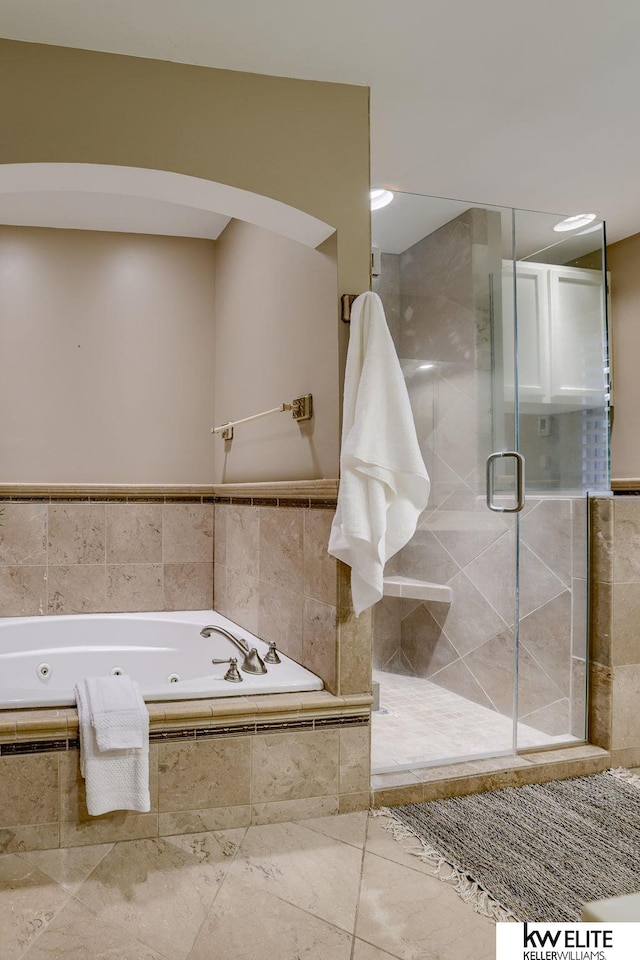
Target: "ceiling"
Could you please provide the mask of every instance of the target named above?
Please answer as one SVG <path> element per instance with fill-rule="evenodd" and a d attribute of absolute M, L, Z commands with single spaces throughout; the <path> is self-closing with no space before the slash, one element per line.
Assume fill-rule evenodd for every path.
<path fill-rule="evenodd" d="M 219 0 L 0 0 L 0 37 L 284 76 L 371 86 L 372 184 L 403 191 L 569 214 L 593 209 L 606 219 L 610 242 L 640 231 L 640 125 L 638 121 L 640 4 L 635 0 L 536 0 L 536 4 L 519 0 L 341 0 L 236 0 L 233 4 Z"/>

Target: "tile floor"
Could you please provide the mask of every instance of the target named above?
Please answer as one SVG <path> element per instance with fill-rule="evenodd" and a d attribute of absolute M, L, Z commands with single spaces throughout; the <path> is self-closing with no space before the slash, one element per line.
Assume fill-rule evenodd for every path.
<path fill-rule="evenodd" d="M 407 767 L 430 764 L 460 758 L 494 755 L 512 750 L 512 723 L 510 719 L 423 678 L 374 670 L 372 678 L 380 683 L 380 705 L 383 710 L 372 713 L 372 772 L 388 771 L 403 765 Z M 518 732 L 519 748 L 551 745 L 576 740 L 568 735 L 550 736 L 520 722 Z"/>
<path fill-rule="evenodd" d="M 384 830 L 380 818 L 362 813 L 199 834 L 0 856 L 0 954 L 3 960 L 211 960 L 450 960 L 494 960 L 494 925 L 460 900 L 451 886 L 430 875 L 432 868 L 411 855 Z"/>

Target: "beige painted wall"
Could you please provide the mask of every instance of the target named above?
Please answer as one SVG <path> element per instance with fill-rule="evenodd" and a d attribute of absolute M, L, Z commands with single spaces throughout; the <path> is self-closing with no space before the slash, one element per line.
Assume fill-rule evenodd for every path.
<path fill-rule="evenodd" d="M 232 442 L 224 442 L 220 436 L 215 436 L 215 482 L 240 482 L 253 480 L 257 472 L 262 480 L 307 479 L 338 476 L 339 459 L 338 430 L 339 408 L 337 319 L 335 309 L 337 293 L 335 239 L 327 240 L 318 251 L 264 229 L 239 221 L 231 221 L 216 242 L 216 281 L 215 304 L 216 332 L 215 395 L 214 406 L 217 423 L 243 418 L 310 392 L 313 396 L 314 416 L 310 422 L 297 424 L 287 411 L 237 428 Z"/>
<path fill-rule="evenodd" d="M 640 271 L 640 233 L 607 247 L 608 270 L 611 278 L 611 326 L 613 389 L 614 402 L 612 436 L 612 480 L 640 478 L 640 435 L 638 416 L 640 405 L 640 378 L 637 373 L 640 356 Z"/>
<path fill-rule="evenodd" d="M 211 483 L 213 474 L 213 445 L 209 430 L 213 419 L 214 318 L 214 242 L 197 239 L 0 226 L 0 461 L 0 482 L 153 483 Z"/>
<path fill-rule="evenodd" d="M 0 87 L 12 94 L 0 99 L 0 163 L 67 162 L 111 164 L 172 171 L 220 182 L 268 196 L 306 212 L 337 228 L 337 293 L 360 293 L 370 287 L 369 144 L 369 88 L 281 78 L 0 39 Z M 299 473 L 295 473 L 301 448 L 297 431 L 270 450 L 277 450 L 279 465 L 255 444 L 252 458 L 236 445 L 225 475 L 230 479 L 265 480 L 336 475 L 339 428 L 330 399 L 315 389 L 324 426 L 333 423 L 334 437 L 315 436 L 307 444 Z M 349 329 L 338 321 L 338 297 L 332 305 L 336 322 L 340 372 L 343 368 Z M 229 397 L 219 394 L 218 401 L 228 400 L 235 414 L 238 385 L 230 383 Z M 313 338 L 304 353 L 310 356 L 317 342 Z M 330 369 L 328 386 L 336 381 Z M 326 356 L 321 362 L 332 367 Z"/>
<path fill-rule="evenodd" d="M 340 292 L 358 293 L 369 288 L 370 231 L 368 201 L 369 175 L 369 91 L 367 87 L 281 78 L 0 39 L 0 89 L 12 92 L 0 99 L 0 163 L 51 162 L 103 163 L 167 170 L 217 181 L 269 196 L 303 210 L 338 228 L 338 267 Z"/>

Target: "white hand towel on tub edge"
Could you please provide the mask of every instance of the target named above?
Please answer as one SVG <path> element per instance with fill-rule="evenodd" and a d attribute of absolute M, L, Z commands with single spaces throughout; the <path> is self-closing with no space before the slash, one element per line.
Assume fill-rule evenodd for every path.
<path fill-rule="evenodd" d="M 345 374 L 340 482 L 336 514 L 333 521 L 328 550 L 330 554 L 351 566 L 352 599 L 356 616 L 382 598 L 384 565 L 414 534 L 419 517 L 429 501 L 430 482 L 419 447 L 412 410 L 404 378 L 379 296 L 368 292 L 358 297 L 352 307 L 350 336 Z"/>
<path fill-rule="evenodd" d="M 84 680 L 75 685 L 75 693 L 78 710 L 80 741 L 80 757 L 81 773 L 85 781 L 87 812 L 94 817 L 113 810 L 133 810 L 139 812 L 148 812 L 150 808 L 149 775 L 149 716 L 145 705 L 142 720 L 144 739 L 143 746 L 139 748 L 99 751 L 90 712 L 87 684 Z"/>
<path fill-rule="evenodd" d="M 97 746 L 100 751 L 142 747 L 145 740 L 143 725 L 147 711 L 137 683 L 126 675 L 86 677 L 86 687 L 92 724 L 95 732 Z"/>

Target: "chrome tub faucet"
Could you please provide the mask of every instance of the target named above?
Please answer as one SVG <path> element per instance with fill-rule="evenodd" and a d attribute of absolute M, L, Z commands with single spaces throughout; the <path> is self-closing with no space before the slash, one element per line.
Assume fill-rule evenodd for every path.
<path fill-rule="evenodd" d="M 268 673 L 267 668 L 255 647 L 250 648 L 244 639 L 237 637 L 222 627 L 215 625 L 207 625 L 200 631 L 200 635 L 204 638 L 209 638 L 212 632 L 218 632 L 227 638 L 236 648 L 242 654 L 243 660 L 240 669 L 245 673 L 258 675 Z"/>

